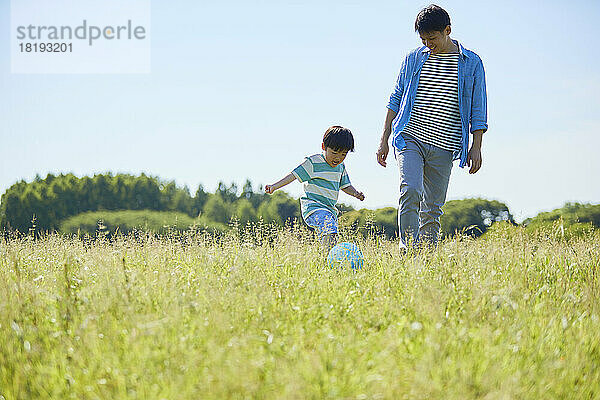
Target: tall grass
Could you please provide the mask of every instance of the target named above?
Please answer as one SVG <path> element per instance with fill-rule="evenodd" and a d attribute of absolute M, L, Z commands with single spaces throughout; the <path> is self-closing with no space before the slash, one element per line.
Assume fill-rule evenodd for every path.
<path fill-rule="evenodd" d="M 220 237 L 196 233 L 158 237 L 140 234 L 92 241 L 56 236 L 0 239 L 0 399 L 325 399 L 447 399 L 600 398 L 600 236 L 596 230 L 585 236 L 567 240 L 554 230 L 529 232 L 500 224 L 477 240 L 461 237 L 442 242 L 437 250 L 398 255 L 397 243 L 373 236 L 365 238 L 344 231 L 341 239 L 358 242 L 366 258 L 366 267 L 356 272 L 329 269 L 319 246 L 308 231 L 297 227 L 283 229 L 264 225 L 245 229 L 237 228 Z"/>

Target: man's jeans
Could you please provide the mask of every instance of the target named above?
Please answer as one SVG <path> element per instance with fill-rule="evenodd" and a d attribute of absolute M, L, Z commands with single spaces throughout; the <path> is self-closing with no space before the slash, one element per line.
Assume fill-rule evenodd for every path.
<path fill-rule="evenodd" d="M 406 145 L 402 150 L 395 150 L 400 172 L 400 194 L 398 214 L 398 224 L 401 241 L 400 247 L 428 243 L 433 245 L 437 244 L 440 228 L 441 207 L 444 205 L 452 166 L 452 152 L 425 143 L 408 135 L 403 135 Z"/>

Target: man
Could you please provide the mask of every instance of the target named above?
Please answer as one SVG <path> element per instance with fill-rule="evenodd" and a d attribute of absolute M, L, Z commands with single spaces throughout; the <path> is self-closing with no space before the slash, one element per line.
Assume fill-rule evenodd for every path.
<path fill-rule="evenodd" d="M 388 141 L 393 132 L 392 143 L 400 172 L 400 194 L 398 216 L 401 249 L 418 244 L 437 244 L 440 228 L 441 208 L 445 201 L 453 160 L 460 159 L 460 167 L 469 166 L 469 173 L 475 174 L 482 165 L 481 146 L 483 133 L 487 130 L 487 98 L 483 63 L 477 54 L 464 48 L 459 42 L 450 38 L 451 29 L 450 18 L 447 12 L 439 6 L 430 5 L 419 12 L 415 22 L 415 29 L 419 34 L 424 46 L 412 51 L 405 57 L 394 89 L 390 97 L 383 133 L 377 155 L 378 163 L 385 167 L 389 149 Z M 469 150 L 470 135 L 474 136 Z"/>

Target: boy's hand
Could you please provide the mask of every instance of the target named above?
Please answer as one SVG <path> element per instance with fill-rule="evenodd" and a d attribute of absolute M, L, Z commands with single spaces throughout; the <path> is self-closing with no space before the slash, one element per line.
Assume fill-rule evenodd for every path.
<path fill-rule="evenodd" d="M 355 188 L 351 185 L 341 189 L 341 190 L 345 192 L 345 193 L 358 199 L 361 201 L 363 201 L 365 197 L 365 195 L 361 192 L 360 192 Z"/>
<path fill-rule="evenodd" d="M 268 194 L 272 194 L 275 190 L 273 186 L 275 185 L 266 185 L 265 188 L 265 192 Z"/>

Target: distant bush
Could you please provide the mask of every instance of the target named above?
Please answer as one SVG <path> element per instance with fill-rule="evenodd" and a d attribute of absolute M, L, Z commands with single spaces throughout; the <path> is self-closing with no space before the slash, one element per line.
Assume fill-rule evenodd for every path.
<path fill-rule="evenodd" d="M 94 237 L 99 231 L 111 237 L 117 232 L 125 234 L 138 230 L 151 232 L 159 234 L 166 234 L 173 231 L 182 232 L 195 226 L 200 229 L 205 228 L 210 231 L 222 232 L 226 230 L 226 225 L 212 222 L 205 222 L 202 217 L 194 219 L 183 213 L 177 212 L 163 212 L 148 210 L 126 210 L 122 211 L 99 211 L 82 213 L 64 220 L 60 225 L 59 232 L 66 234 L 88 234 Z"/>
<path fill-rule="evenodd" d="M 525 228 L 526 232 L 533 234 L 537 236 L 542 236 L 554 239 L 564 239 L 568 241 L 572 239 L 583 238 L 593 235 L 597 230 L 591 222 L 579 223 L 581 222 L 567 222 L 561 218 L 553 221 L 539 221 L 535 223 L 527 225 Z"/>
<path fill-rule="evenodd" d="M 486 231 L 485 233 L 480 236 L 482 239 L 489 240 L 497 240 L 500 238 L 514 238 L 526 233 L 524 227 L 508 221 L 499 221 L 493 223 Z"/>
<path fill-rule="evenodd" d="M 292 222 L 295 220 L 301 221 L 301 213 L 299 201 L 291 197 L 286 192 L 279 191 L 270 196 L 269 201 L 266 201 L 260 204 L 256 214 L 268 223 L 275 223 L 281 225 Z"/>
<path fill-rule="evenodd" d="M 499 201 L 474 198 L 475 199 L 454 200 L 448 201 L 443 207 L 443 214 L 440 220 L 442 232 L 444 236 L 452 236 L 459 232 L 476 237 L 482 235 L 494 222 L 505 221 L 510 223 L 514 223 L 514 219 L 507 206 Z"/>
<path fill-rule="evenodd" d="M 475 198 L 469 199 L 448 201 L 443 208 L 444 213 L 440 219 L 442 234 L 446 236 L 454 236 L 457 232 L 476 237 L 482 235 L 494 222 L 505 221 L 514 225 L 513 217 L 506 204 L 496 201 Z M 340 225 L 352 226 L 365 233 L 371 231 L 384 234 L 389 238 L 396 237 L 398 232 L 397 213 L 397 207 L 387 207 L 375 210 L 369 210 L 365 209 L 348 211 L 340 216 Z"/>
<path fill-rule="evenodd" d="M 524 221 L 523 224 L 530 229 L 537 229 L 538 227 L 547 226 L 553 222 L 561 220 L 563 226 L 568 226 L 579 223 L 585 224 L 588 223 L 592 225 L 596 228 L 600 228 L 600 204 L 592 205 L 593 204 L 570 203 L 566 203 L 563 207 L 549 212 L 544 212 L 539 214 L 535 217 Z"/>
<path fill-rule="evenodd" d="M 378 234 L 382 234 L 389 238 L 397 237 L 397 209 L 394 207 L 387 207 L 374 210 L 364 209 L 347 211 L 340 216 L 340 225 L 352 227 L 366 235 L 370 233 Z"/>

